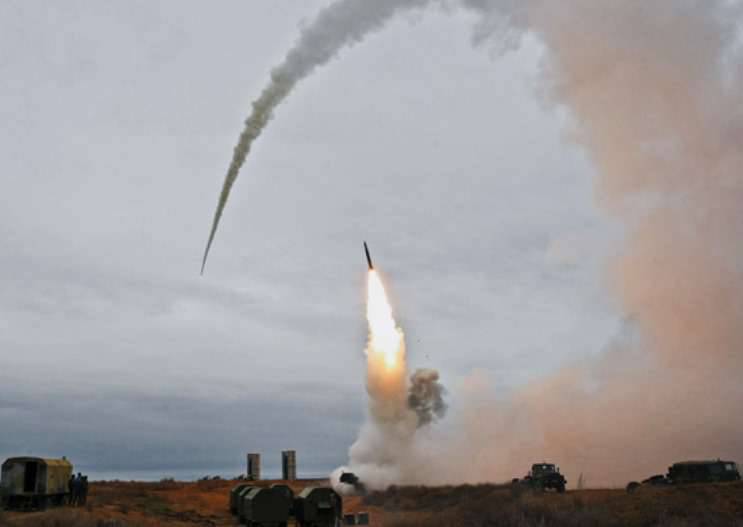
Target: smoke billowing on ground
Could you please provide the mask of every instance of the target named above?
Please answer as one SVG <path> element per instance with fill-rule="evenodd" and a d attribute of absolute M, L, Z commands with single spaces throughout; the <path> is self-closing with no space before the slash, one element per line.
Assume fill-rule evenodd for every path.
<path fill-rule="evenodd" d="M 276 108 L 301 79 L 401 11 L 417 8 L 468 10 L 473 16 L 473 52 L 514 49 L 528 34 L 544 46 L 542 73 L 544 102 L 567 110 L 572 120 L 566 135 L 584 148 L 596 170 L 596 200 L 625 227 L 626 235 L 607 271 L 609 288 L 626 315 L 626 325 L 597 357 L 564 366 L 559 373 L 533 383 L 507 398 L 494 398 L 490 380 L 475 371 L 455 395 L 458 402 L 441 422 L 434 422 L 443 412 L 440 384 L 429 371 L 433 384 L 419 384 L 423 377 L 408 377 L 402 331 L 383 312 L 378 342 L 370 338 L 368 353 L 369 418 L 350 452 L 350 465 L 369 485 L 505 480 L 523 473 L 532 461 L 549 460 L 560 464 L 572 484 L 581 472 L 589 485 L 615 485 L 655 472 L 674 460 L 717 457 L 743 459 L 743 422 L 738 415 L 743 402 L 743 324 L 743 252 L 739 249 L 743 233 L 743 67 L 740 2 L 679 0 L 666 2 L 574 0 L 568 2 L 467 0 L 445 2 L 341 0 L 330 5 L 306 28 L 255 104 L 229 168 L 207 247 L 208 252 L 231 187 L 252 146 Z"/>

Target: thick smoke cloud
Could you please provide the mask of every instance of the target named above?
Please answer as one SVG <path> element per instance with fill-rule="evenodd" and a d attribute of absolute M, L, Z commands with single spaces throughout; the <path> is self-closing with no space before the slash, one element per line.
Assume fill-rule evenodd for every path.
<path fill-rule="evenodd" d="M 399 11 L 426 5 L 430 0 L 340 0 L 321 10 L 313 22 L 304 27 L 296 44 L 289 51 L 280 65 L 272 70 L 269 82 L 260 95 L 252 104 L 253 108 L 247 119 L 234 151 L 219 197 L 202 262 L 202 273 L 222 215 L 232 188 L 255 140 L 260 136 L 270 120 L 276 107 L 289 95 L 298 82 L 312 74 L 316 68 L 327 63 L 343 48 L 359 42 L 368 34 L 380 28 Z"/>
<path fill-rule="evenodd" d="M 609 285 L 628 318 L 622 330 L 598 357 L 572 364 L 504 399 L 490 398 L 492 380 L 473 373 L 466 384 L 461 411 L 447 422 L 447 432 L 418 439 L 397 462 L 400 483 L 435 483 L 463 481 L 505 480 L 522 474 L 533 460 L 551 460 L 561 465 L 572 484 L 579 473 L 593 485 L 622 485 L 630 480 L 660 472 L 677 460 L 720 457 L 743 460 L 743 420 L 736 418 L 743 403 L 743 354 L 739 353 L 743 337 L 743 252 L 738 248 L 743 229 L 743 76 L 741 3 L 722 1 L 625 2 L 582 0 L 568 2 L 463 0 L 462 4 L 478 16 L 473 39 L 476 45 L 492 45 L 501 50 L 516 45 L 527 31 L 545 44 L 542 90 L 550 103 L 568 110 L 573 120 L 568 138 L 582 145 L 596 168 L 597 197 L 606 210 L 626 224 L 626 239 L 607 272 Z"/>
<path fill-rule="evenodd" d="M 574 0 L 570 2 L 505 2 L 466 0 L 465 5 L 479 14 L 478 42 L 501 38 L 504 26 L 511 40 L 515 31 L 529 29 L 545 44 L 544 82 L 551 101 L 570 110 L 575 123 L 571 135 L 584 147 L 596 167 L 599 200 L 628 227 L 625 244 L 609 270 L 610 286 L 631 321 L 598 359 L 564 368 L 559 374 L 528 387 L 509 401 L 472 402 L 463 425 L 472 431 L 480 457 L 476 465 L 460 459 L 456 478 L 506 478 L 518 474 L 531 459 L 553 459 L 574 476 L 582 472 L 592 484 L 618 484 L 664 470 L 671 462 L 684 459 L 721 457 L 743 460 L 743 420 L 735 417 L 743 402 L 743 355 L 740 351 L 743 340 L 743 252 L 738 248 L 743 230 L 743 106 L 741 40 L 741 3 L 722 1 L 673 1 L 663 2 Z M 480 382 L 474 377 L 470 386 L 476 394 Z"/>
<path fill-rule="evenodd" d="M 363 430 L 350 455 L 376 484 L 510 479 L 521 474 L 533 460 L 552 460 L 574 478 L 581 472 L 592 485 L 619 484 L 664 470 L 669 463 L 680 459 L 719 457 L 743 460 L 743 421 L 737 416 L 743 403 L 743 252 L 739 249 L 743 233 L 743 58 L 741 50 L 742 3 L 726 0 L 678 0 L 658 1 L 572 0 L 560 3 L 535 0 L 460 0 L 451 4 L 462 6 L 478 18 L 473 33 L 474 45 L 509 49 L 528 33 L 544 44 L 542 91 L 549 102 L 567 110 L 571 118 L 569 138 L 583 147 L 596 169 L 597 200 L 626 226 L 626 238 L 608 272 L 609 284 L 629 322 L 598 358 L 566 366 L 560 372 L 524 388 L 507 400 L 488 397 L 492 381 L 473 373 L 460 396 L 467 404 L 448 420 L 447 433 L 419 438 L 409 430 L 417 426 L 416 414 Z M 400 9 L 434 3 L 425 1 L 358 0 L 333 3 L 306 29 L 254 106 L 227 175 L 209 240 L 207 253 L 237 172 L 276 107 L 300 80 L 334 56 L 337 50 L 379 27 Z M 390 409 L 383 404 L 375 408 L 384 417 Z"/>
<path fill-rule="evenodd" d="M 437 370 L 426 368 L 418 369 L 410 376 L 410 385 L 408 399 L 408 407 L 416 413 L 419 427 L 429 424 L 436 420 L 443 418 L 447 410 L 447 406 L 444 400 L 444 396 L 446 392 L 445 387 L 439 381 L 439 374 Z"/>

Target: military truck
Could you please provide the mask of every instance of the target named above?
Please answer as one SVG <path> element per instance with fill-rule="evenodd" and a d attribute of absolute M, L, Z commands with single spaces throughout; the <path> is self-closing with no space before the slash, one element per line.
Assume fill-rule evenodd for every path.
<path fill-rule="evenodd" d="M 17 457 L 7 459 L 2 465 L 2 472 L 0 482 L 0 497 L 3 507 L 14 509 L 43 509 L 52 505 L 63 505 L 68 491 L 68 484 L 73 468 L 72 464 L 64 458 L 60 459 L 49 459 L 34 457 Z"/>
<path fill-rule="evenodd" d="M 719 460 L 677 462 L 669 467 L 667 475 L 657 474 L 640 482 L 634 481 L 629 483 L 626 488 L 627 492 L 634 492 L 643 486 L 652 486 L 675 485 L 693 483 L 708 483 L 713 482 L 736 481 L 742 479 L 737 464 L 731 461 Z"/>
<path fill-rule="evenodd" d="M 555 490 L 560 493 L 565 492 L 567 480 L 560 472 L 559 467 L 553 464 L 542 462 L 533 464 L 530 471 L 523 479 L 514 478 L 511 484 L 523 486 L 536 491 Z"/>
<path fill-rule="evenodd" d="M 667 478 L 674 484 L 736 481 L 742 479 L 737 464 L 731 461 L 723 461 L 719 459 L 711 461 L 689 461 L 676 463 L 669 468 Z"/>

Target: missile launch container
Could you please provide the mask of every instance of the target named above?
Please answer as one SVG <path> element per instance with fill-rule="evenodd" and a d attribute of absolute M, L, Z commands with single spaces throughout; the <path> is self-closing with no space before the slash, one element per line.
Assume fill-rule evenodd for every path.
<path fill-rule="evenodd" d="M 274 484 L 270 486 L 273 489 L 277 489 L 285 494 L 285 496 L 289 499 L 290 503 L 290 516 L 294 515 L 293 509 L 294 499 L 295 499 L 294 492 L 291 487 L 285 484 Z"/>
<path fill-rule="evenodd" d="M 255 488 L 244 498 L 243 511 L 244 523 L 249 527 L 286 527 L 292 506 L 292 499 L 285 491 L 279 488 Z"/>
<path fill-rule="evenodd" d="M 230 504 L 229 506 L 231 514 L 236 515 L 238 512 L 238 497 L 241 491 L 246 487 L 250 486 L 250 484 L 245 483 L 239 484 L 231 489 L 230 494 Z"/>
<path fill-rule="evenodd" d="M 68 482 L 72 473 L 73 467 L 71 463 L 65 459 L 48 459 L 33 457 L 18 457 L 7 459 L 2 466 L 2 473 L 0 483 L 0 496 L 6 508 L 34 508 L 43 509 L 50 505 L 62 505 L 68 492 Z"/>
<path fill-rule="evenodd" d="M 322 487 L 307 487 L 297 497 L 294 504 L 294 511 L 297 523 L 301 527 L 334 527 L 340 522 L 342 515 L 342 499 L 332 488 Z"/>

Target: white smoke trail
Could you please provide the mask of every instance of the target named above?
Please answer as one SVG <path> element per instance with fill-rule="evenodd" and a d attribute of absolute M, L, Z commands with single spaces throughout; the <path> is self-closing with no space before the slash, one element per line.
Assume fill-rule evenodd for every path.
<path fill-rule="evenodd" d="M 320 11 L 312 23 L 303 29 L 298 40 L 285 57 L 282 63 L 272 70 L 269 82 L 260 95 L 252 104 L 253 108 L 237 143 L 221 190 L 203 257 L 201 270 L 202 274 L 223 212 L 233 186 L 254 142 L 264 130 L 272 116 L 275 109 L 291 92 L 297 83 L 311 74 L 319 66 L 326 64 L 343 48 L 362 41 L 369 33 L 379 29 L 399 11 L 427 5 L 432 0 L 339 0 Z"/>

